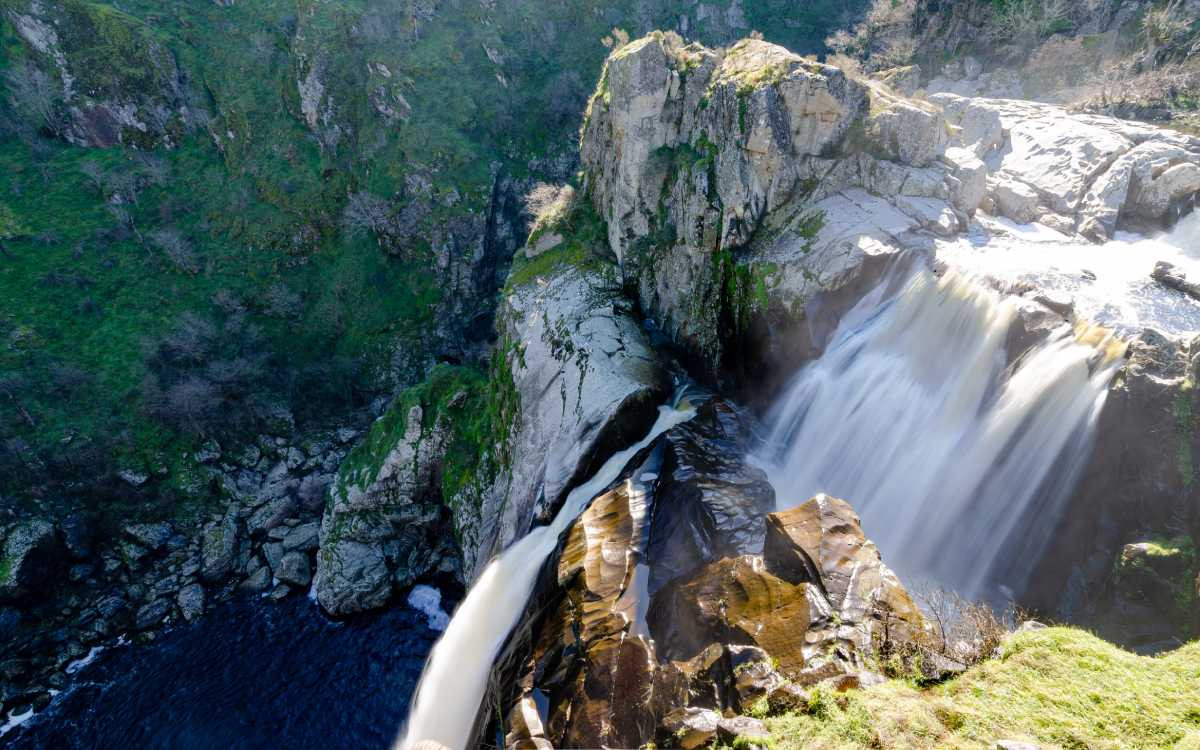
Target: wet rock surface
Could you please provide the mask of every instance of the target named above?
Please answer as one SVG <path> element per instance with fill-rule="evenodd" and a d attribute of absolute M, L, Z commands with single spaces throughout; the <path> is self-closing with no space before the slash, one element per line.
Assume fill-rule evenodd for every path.
<path fill-rule="evenodd" d="M 499 684 L 514 686 L 501 705 L 508 747 L 666 744 L 689 747 L 764 735 L 761 723 L 741 716 L 761 701 L 782 708 L 806 703 L 806 687 L 823 682 L 838 686 L 873 682 L 865 658 L 879 637 L 899 638 L 900 624 L 919 631 L 921 615 L 865 537 L 848 503 L 821 496 L 785 513 L 773 514 L 774 496 L 761 473 L 727 449 L 745 439 L 753 423 L 725 401 L 708 400 L 691 421 L 669 431 L 630 462 L 623 478 L 594 500 L 562 538 L 559 554 L 548 562 L 527 611 L 495 668 Z"/>

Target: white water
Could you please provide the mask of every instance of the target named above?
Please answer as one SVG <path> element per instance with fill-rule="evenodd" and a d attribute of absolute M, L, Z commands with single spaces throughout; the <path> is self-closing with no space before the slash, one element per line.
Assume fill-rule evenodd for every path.
<path fill-rule="evenodd" d="M 939 241 L 936 255 L 955 267 L 1011 284 L 1030 281 L 1039 289 L 1073 302 L 1078 316 L 1124 333 L 1136 333 L 1147 326 L 1168 334 L 1181 335 L 1200 332 L 1200 303 L 1175 290 L 1166 288 L 1149 278 L 1157 260 L 1172 263 L 1192 281 L 1200 282 L 1200 210 L 1180 220 L 1170 232 L 1148 237 L 1121 232 L 1111 241 L 1100 245 L 1069 237 L 1037 224 L 1023 225 L 982 215 L 968 236 Z"/>
<path fill-rule="evenodd" d="M 444 632 L 449 624 L 449 616 L 441 607 L 441 592 L 432 586 L 424 585 L 417 585 L 411 591 L 406 601 L 408 606 L 425 614 L 429 628 L 439 632 Z"/>
<path fill-rule="evenodd" d="M 407 725 L 396 747 L 405 750 L 421 740 L 434 740 L 454 750 L 466 747 L 487 686 L 488 676 L 497 654 L 522 613 L 543 562 L 555 549 L 559 535 L 568 527 L 594 497 L 615 481 L 628 461 L 663 432 L 691 418 L 694 412 L 684 401 L 676 407 L 660 407 L 659 418 L 642 441 L 612 456 L 588 481 L 571 491 L 551 525 L 533 529 L 489 564 L 455 612 L 446 631 L 435 646 L 426 665 L 411 710 Z"/>
<path fill-rule="evenodd" d="M 781 509 L 795 506 L 821 491 L 847 499 L 861 515 L 866 534 L 877 543 L 885 560 L 910 582 L 933 582 L 974 598 L 992 593 L 989 579 L 1002 556 L 1033 555 L 1044 541 L 1035 530 L 1051 528 L 1044 517 L 1028 525 L 1029 514 L 1054 514 L 1086 456 L 1089 435 L 1105 399 L 1107 384 L 1115 367 L 1097 348 L 1079 343 L 1066 326 L 1058 337 L 1024 356 L 1014 369 L 1006 368 L 1006 342 L 1015 302 L 949 271 L 941 280 L 922 270 L 897 297 L 883 302 L 871 295 L 844 318 L 825 354 L 802 370 L 769 415 L 773 429 L 758 459 L 768 471 Z M 1018 576 L 1020 567 L 1008 556 L 1001 567 Z"/>

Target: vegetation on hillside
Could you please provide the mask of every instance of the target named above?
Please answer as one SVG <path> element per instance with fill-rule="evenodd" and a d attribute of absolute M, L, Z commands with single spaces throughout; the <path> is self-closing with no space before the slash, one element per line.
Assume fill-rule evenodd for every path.
<path fill-rule="evenodd" d="M 393 0 L 266 0 L 254 3 L 58 0 L 40 5 L 54 21 L 59 47 L 47 54 L 22 37 L 14 20 L 34 7 L 26 0 L 0 1 L 0 75 L 7 81 L 0 111 L 0 297 L 0 493 L 28 508 L 133 507 L 149 502 L 139 494 L 172 494 L 161 510 L 209 495 L 187 477 L 188 454 L 207 439 L 230 443 L 338 419 L 382 393 L 421 381 L 438 360 L 458 362 L 471 353 L 497 285 L 475 258 L 490 223 L 498 180 L 564 179 L 589 87 L 621 26 L 640 31 L 679 19 L 676 2 L 558 3 L 524 0 L 497 13 L 486 4 L 447 3 L 435 8 Z M 801 8 L 756 8 L 743 18 L 719 14 L 695 23 L 689 32 L 712 43 L 740 36 L 757 22 L 780 42 L 810 50 L 839 21 L 843 3 L 825 1 Z M 65 143 L 83 94 L 97 101 L 143 99 L 181 111 L 162 122 L 165 138 L 126 130 L 123 144 L 99 149 Z M 149 486 L 135 491 L 114 478 L 122 471 L 153 477 Z M 73 98 L 60 68 L 59 50 L 72 74 Z"/>
<path fill-rule="evenodd" d="M 1017 632 L 1003 642 L 995 659 L 986 660 L 945 684 L 923 689 L 912 682 L 896 679 L 872 688 L 839 694 L 819 689 L 812 694 L 807 711 L 768 719 L 772 749 L 901 747 L 912 748 L 987 748 L 998 739 L 1034 742 L 1048 748 L 1200 748 L 1200 641 L 1156 657 L 1136 656 L 1078 629 L 1058 627 Z"/>

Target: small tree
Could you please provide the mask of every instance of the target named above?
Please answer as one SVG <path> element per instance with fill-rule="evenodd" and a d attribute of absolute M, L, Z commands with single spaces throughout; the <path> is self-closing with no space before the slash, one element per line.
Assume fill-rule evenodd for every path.
<path fill-rule="evenodd" d="M 15 65 L 5 74 L 10 103 L 16 113 L 35 129 L 45 129 L 57 136 L 61 135 L 61 127 L 59 115 L 59 105 L 62 98 L 56 81 L 49 74 L 27 61 L 22 64 Z"/>
<path fill-rule="evenodd" d="M 367 192 L 357 192 L 350 195 L 343 212 L 342 222 L 344 231 L 351 237 L 358 237 L 368 233 L 374 235 L 382 246 L 382 238 L 386 231 L 391 213 L 388 201 Z"/>
<path fill-rule="evenodd" d="M 176 228 L 162 228 L 151 233 L 151 240 L 164 254 L 167 258 L 178 270 L 194 275 L 200 271 L 200 260 L 191 245 Z"/>

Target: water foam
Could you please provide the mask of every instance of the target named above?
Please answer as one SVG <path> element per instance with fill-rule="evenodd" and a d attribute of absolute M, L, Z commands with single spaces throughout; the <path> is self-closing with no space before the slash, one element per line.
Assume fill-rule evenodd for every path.
<path fill-rule="evenodd" d="M 931 581 L 973 598 L 989 594 L 1001 567 L 1010 578 L 1024 576 L 1053 525 L 1045 516 L 1055 516 L 1090 448 L 1089 438 L 1116 367 L 1108 348 L 1080 342 L 1068 326 L 1008 367 L 1006 344 L 1017 310 L 1013 300 L 950 271 L 940 279 L 923 270 L 892 300 L 869 296 L 844 318 L 824 355 L 801 370 L 771 411 L 771 434 L 755 459 L 768 470 L 781 509 L 793 507 L 821 491 L 847 499 L 861 515 L 866 533 L 877 543 L 885 560 L 910 582 Z M 1015 558 L 1029 565 L 1008 565 Z"/>

